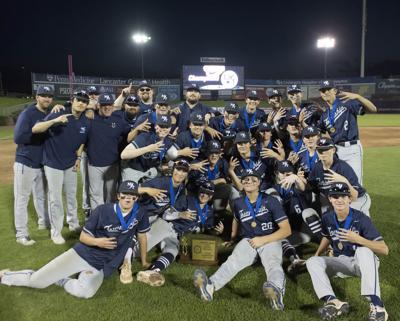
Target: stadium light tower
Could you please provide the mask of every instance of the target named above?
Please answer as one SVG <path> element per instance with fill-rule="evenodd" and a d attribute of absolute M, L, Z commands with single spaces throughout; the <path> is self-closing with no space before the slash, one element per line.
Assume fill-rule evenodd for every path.
<path fill-rule="evenodd" d="M 140 47 L 141 59 L 141 76 L 143 80 L 144 78 L 144 66 L 143 51 L 143 47 L 150 39 L 151 41 L 151 37 L 144 33 L 135 33 L 132 37 L 133 40 L 135 44 L 136 44 Z"/>
<path fill-rule="evenodd" d="M 330 37 L 325 37 L 317 40 L 317 48 L 323 48 L 324 50 L 324 77 L 326 80 L 327 76 L 327 59 L 328 49 L 333 48 L 334 48 L 335 44 L 335 39 Z"/>

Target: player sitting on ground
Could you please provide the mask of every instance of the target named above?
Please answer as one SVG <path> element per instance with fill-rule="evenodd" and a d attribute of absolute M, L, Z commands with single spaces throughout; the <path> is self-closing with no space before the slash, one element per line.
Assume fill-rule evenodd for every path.
<path fill-rule="evenodd" d="M 379 260 L 375 254 L 388 255 L 389 250 L 382 237 L 368 217 L 360 211 L 350 208 L 350 187 L 346 184 L 341 182 L 333 184 L 329 191 L 329 199 L 334 209 L 325 214 L 322 219 L 322 232 L 323 238 L 314 256 L 307 260 L 306 265 L 311 277 L 314 289 L 319 299 L 325 300 L 325 304 L 318 311 L 323 320 L 332 320 L 337 316 L 348 313 L 350 305 L 337 299 L 328 278 L 339 272 L 349 276 L 356 276 L 361 277 L 361 294 L 371 300 L 368 321 L 386 321 L 389 317 L 380 298 L 380 290 L 378 270 Z M 319 256 L 326 250 L 330 244 L 333 248 L 334 257 Z"/>
<path fill-rule="evenodd" d="M 201 298 L 206 301 L 212 301 L 214 292 L 223 287 L 243 269 L 253 264 L 256 258 L 260 257 L 267 276 L 267 281 L 263 286 L 264 293 L 269 300 L 274 310 L 284 310 L 283 300 L 285 281 L 285 276 L 282 267 L 282 244 L 281 240 L 287 238 L 291 233 L 290 225 L 281 205 L 274 197 L 260 192 L 261 179 L 257 172 L 248 168 L 241 177 L 245 196 L 235 199 L 233 208 L 234 218 L 232 225 L 231 245 L 236 238 L 239 226 L 243 237 L 236 246 L 226 262 L 209 278 L 202 269 L 197 269 L 194 274 L 194 285 L 198 288 Z"/>

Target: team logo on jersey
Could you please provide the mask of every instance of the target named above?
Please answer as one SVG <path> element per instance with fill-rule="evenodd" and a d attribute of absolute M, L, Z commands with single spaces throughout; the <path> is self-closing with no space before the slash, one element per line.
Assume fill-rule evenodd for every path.
<path fill-rule="evenodd" d="M 116 127 L 116 123 L 114 122 L 112 122 L 111 125 L 112 128 L 115 128 Z"/>
<path fill-rule="evenodd" d="M 80 127 L 80 132 L 79 133 L 81 134 L 85 134 L 86 132 L 86 127 Z"/>

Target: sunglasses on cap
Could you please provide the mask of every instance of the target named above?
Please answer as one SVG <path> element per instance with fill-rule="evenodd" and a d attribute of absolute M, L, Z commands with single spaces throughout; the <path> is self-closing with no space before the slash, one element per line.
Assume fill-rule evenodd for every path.
<path fill-rule="evenodd" d="M 144 92 L 150 92 L 151 90 L 151 88 L 140 88 L 139 91 Z"/>

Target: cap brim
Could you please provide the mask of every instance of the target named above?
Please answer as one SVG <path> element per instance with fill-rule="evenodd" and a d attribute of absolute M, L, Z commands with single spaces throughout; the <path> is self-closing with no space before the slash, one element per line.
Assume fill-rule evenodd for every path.
<path fill-rule="evenodd" d="M 328 195 L 331 196 L 339 195 L 342 196 L 349 196 L 352 194 L 349 192 L 340 192 L 337 191 L 333 192 L 328 192 Z"/>
<path fill-rule="evenodd" d="M 323 151 L 325 151 L 333 148 L 336 146 L 322 146 L 324 147 L 320 146 L 322 147 L 317 146 L 316 148 L 317 152 L 318 150 Z"/>
<path fill-rule="evenodd" d="M 298 93 L 303 91 L 301 90 L 291 90 L 287 92 L 289 94 L 294 93 Z"/>
<path fill-rule="evenodd" d="M 190 167 L 183 166 L 179 165 L 175 166 L 174 165 L 174 169 L 185 170 L 183 171 L 189 172 L 190 168 Z"/>
<path fill-rule="evenodd" d="M 197 125 L 205 125 L 205 122 L 193 121 L 191 121 L 192 124 Z"/>
<path fill-rule="evenodd" d="M 326 87 L 320 87 L 318 90 L 320 91 L 326 89 L 331 89 L 336 87 L 333 86 L 330 86 Z"/>
<path fill-rule="evenodd" d="M 196 87 L 189 87 L 185 90 L 188 91 L 195 91 L 200 92 L 200 88 Z"/>

